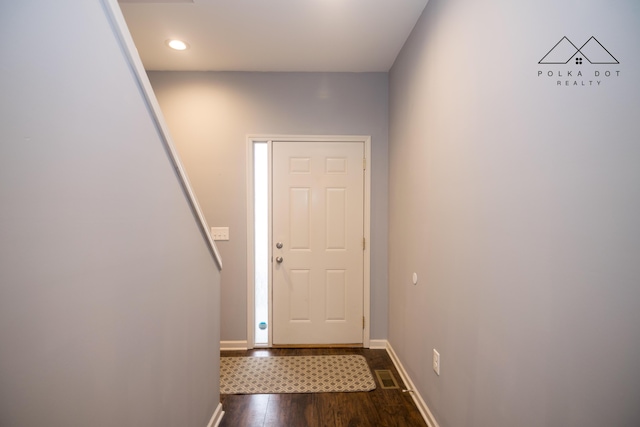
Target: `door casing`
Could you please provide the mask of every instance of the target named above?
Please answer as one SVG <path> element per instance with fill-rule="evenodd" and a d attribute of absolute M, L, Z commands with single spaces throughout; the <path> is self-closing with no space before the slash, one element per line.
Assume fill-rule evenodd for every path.
<path fill-rule="evenodd" d="M 254 190 L 253 185 L 254 166 L 253 151 L 255 143 L 267 143 L 271 152 L 271 141 L 325 142 L 364 142 L 365 159 L 364 188 L 364 234 L 365 240 L 363 276 L 364 280 L 363 305 L 364 323 L 363 338 L 363 347 L 368 348 L 370 344 L 370 239 L 371 189 L 371 136 L 315 135 L 247 135 L 247 161 L 246 165 L 247 175 L 247 348 L 251 349 L 255 347 L 254 325 L 255 321 L 255 294 L 254 271 Z M 269 296 L 270 325 L 272 321 L 271 280 L 269 280 Z M 271 250 L 272 246 L 271 233 L 269 233 L 269 257 L 273 256 Z M 272 344 L 272 331 L 269 327 L 269 348 Z M 269 155 L 269 167 L 271 167 L 271 159 Z"/>

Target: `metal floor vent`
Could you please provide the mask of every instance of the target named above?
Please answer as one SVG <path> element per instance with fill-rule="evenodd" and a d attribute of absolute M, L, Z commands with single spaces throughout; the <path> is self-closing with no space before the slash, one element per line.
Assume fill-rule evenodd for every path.
<path fill-rule="evenodd" d="M 382 389 L 398 389 L 399 386 L 394 376 L 390 370 L 375 370 L 375 374 Z"/>

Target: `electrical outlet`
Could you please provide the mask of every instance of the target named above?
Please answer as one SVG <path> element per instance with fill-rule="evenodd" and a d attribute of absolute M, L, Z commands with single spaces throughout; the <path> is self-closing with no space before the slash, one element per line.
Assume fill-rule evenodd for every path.
<path fill-rule="evenodd" d="M 229 227 L 211 227 L 211 237 L 216 241 L 228 241 L 229 239 Z"/>
<path fill-rule="evenodd" d="M 435 349 L 433 349 L 433 369 L 438 376 L 440 375 L 440 356 L 439 352 Z"/>

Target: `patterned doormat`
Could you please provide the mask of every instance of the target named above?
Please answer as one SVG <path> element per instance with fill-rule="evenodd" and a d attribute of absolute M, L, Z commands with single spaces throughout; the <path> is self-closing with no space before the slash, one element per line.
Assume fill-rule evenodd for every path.
<path fill-rule="evenodd" d="M 347 392 L 369 391 L 375 389 L 376 385 L 365 358 L 360 355 L 328 356 L 283 356 L 261 357 L 221 357 L 220 378 L 220 394 L 261 394 Z"/>

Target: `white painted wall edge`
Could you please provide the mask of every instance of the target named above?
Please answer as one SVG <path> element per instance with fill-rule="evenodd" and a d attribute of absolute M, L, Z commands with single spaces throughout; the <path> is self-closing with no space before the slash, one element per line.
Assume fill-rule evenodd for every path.
<path fill-rule="evenodd" d="M 209 227 L 198 203 L 171 137 L 166 123 L 137 50 L 119 6 L 117 0 L 101 0 L 117 39 L 124 53 L 141 92 L 143 96 L 168 155 L 177 174 L 181 185 L 204 237 L 220 270 L 222 269 L 222 262 L 220 254 L 211 236 Z"/>
<path fill-rule="evenodd" d="M 221 341 L 220 344 L 220 351 L 244 351 L 248 350 L 248 343 L 245 339 L 244 341 Z"/>
<path fill-rule="evenodd" d="M 423 418 L 429 427 L 439 427 L 439 426 L 432 413 L 425 402 L 407 373 L 392 347 L 390 343 L 386 342 L 386 349 L 400 376 L 408 390 Z"/>
<path fill-rule="evenodd" d="M 211 419 L 207 425 L 207 427 L 218 427 L 224 415 L 224 411 L 222 411 L 222 404 L 218 402 L 218 406 L 217 406 Z"/>

